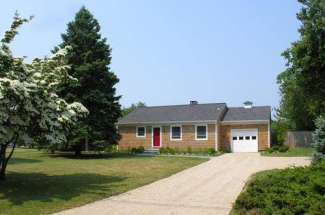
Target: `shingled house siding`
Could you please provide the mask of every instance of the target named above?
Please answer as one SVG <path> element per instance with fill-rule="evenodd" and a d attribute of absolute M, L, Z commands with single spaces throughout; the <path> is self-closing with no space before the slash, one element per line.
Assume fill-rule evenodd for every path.
<path fill-rule="evenodd" d="M 221 125 L 223 124 L 219 125 L 219 147 L 218 145 L 219 150 L 225 150 L 230 151 L 231 149 L 231 129 L 258 129 L 258 150 L 260 151 L 264 150 L 268 148 L 268 139 L 269 141 L 268 132 L 268 124 L 260 124 L 240 125 Z"/>
<path fill-rule="evenodd" d="M 192 148 L 192 150 L 197 150 L 211 148 L 215 148 L 215 125 L 213 124 L 208 124 L 208 139 L 206 140 L 196 140 L 195 137 L 195 125 L 182 125 L 182 140 L 170 140 L 170 126 L 163 126 L 163 134 L 162 147 L 167 147 L 177 148 L 181 150 L 187 150 L 188 146 Z"/>
<path fill-rule="evenodd" d="M 167 147 L 177 148 L 181 150 L 187 150 L 188 147 L 190 147 L 194 150 L 197 150 L 211 148 L 215 148 L 215 124 L 208 124 L 208 140 L 195 140 L 195 125 L 182 125 L 182 140 L 170 140 L 170 126 L 168 125 L 161 126 L 162 128 L 162 143 L 161 147 Z M 136 126 L 132 126 L 120 125 L 119 128 L 119 132 L 121 136 L 121 140 L 119 142 L 119 149 L 125 150 L 129 148 L 143 146 L 147 149 L 152 147 L 152 141 L 151 126 L 146 126 L 146 137 L 142 138 L 136 137 Z"/>
<path fill-rule="evenodd" d="M 143 146 L 146 148 L 151 148 L 152 144 L 152 141 L 151 126 L 145 126 L 146 128 L 146 137 L 136 137 L 136 126 L 132 126 L 122 125 L 118 129 L 121 136 L 121 140 L 119 142 L 119 149 L 125 150 L 129 148 Z"/>

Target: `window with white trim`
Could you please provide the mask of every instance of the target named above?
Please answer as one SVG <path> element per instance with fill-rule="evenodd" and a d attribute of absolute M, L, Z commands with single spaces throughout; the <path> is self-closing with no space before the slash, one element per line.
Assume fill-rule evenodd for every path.
<path fill-rule="evenodd" d="M 144 127 L 137 127 L 136 130 L 136 137 L 145 137 L 146 135 L 146 128 Z"/>
<path fill-rule="evenodd" d="M 170 139 L 173 140 L 181 140 L 182 138 L 182 127 L 178 125 L 174 125 L 170 127 Z"/>
<path fill-rule="evenodd" d="M 208 138 L 208 133 L 207 135 L 208 128 L 207 130 L 207 125 L 196 125 L 195 128 L 196 140 L 207 140 Z"/>

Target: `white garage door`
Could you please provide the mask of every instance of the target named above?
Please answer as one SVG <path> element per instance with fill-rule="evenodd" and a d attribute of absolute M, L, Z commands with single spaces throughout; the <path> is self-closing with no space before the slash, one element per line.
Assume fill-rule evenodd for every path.
<path fill-rule="evenodd" d="M 232 151 L 235 152 L 258 152 L 258 130 L 256 129 L 233 129 L 231 130 L 232 146 Z"/>

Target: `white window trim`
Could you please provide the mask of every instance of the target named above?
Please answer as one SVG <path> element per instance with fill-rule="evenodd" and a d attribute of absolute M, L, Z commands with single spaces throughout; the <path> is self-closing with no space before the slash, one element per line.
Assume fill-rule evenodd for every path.
<path fill-rule="evenodd" d="M 196 125 L 195 126 L 195 140 L 208 140 L 208 124 L 198 124 Z M 206 138 L 197 138 L 197 127 L 199 126 L 205 126 L 206 128 Z"/>
<path fill-rule="evenodd" d="M 146 136 L 146 127 L 144 126 L 137 126 L 136 129 L 136 137 L 139 138 L 145 138 Z M 139 136 L 138 133 L 138 128 L 144 128 L 144 135 L 143 136 Z"/>
<path fill-rule="evenodd" d="M 170 140 L 173 141 L 181 141 L 182 139 L 182 125 L 171 125 L 170 128 Z M 173 138 L 172 135 L 172 128 L 174 127 L 180 127 L 180 138 Z"/>

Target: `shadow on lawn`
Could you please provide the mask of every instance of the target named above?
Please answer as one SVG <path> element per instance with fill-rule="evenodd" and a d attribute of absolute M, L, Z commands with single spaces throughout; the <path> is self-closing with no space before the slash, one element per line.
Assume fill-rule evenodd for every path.
<path fill-rule="evenodd" d="M 61 152 L 53 154 L 49 154 L 47 153 L 43 155 L 54 158 L 58 158 L 77 159 L 99 159 L 118 158 L 134 158 L 137 157 L 129 153 L 106 153 L 98 154 L 94 153 L 90 154 L 82 154 L 81 156 L 77 156 L 73 154 L 75 153 L 65 152 Z"/>
<path fill-rule="evenodd" d="M 16 205 L 20 205 L 27 201 L 31 201 L 50 202 L 56 199 L 65 200 L 69 200 L 84 193 L 92 193 L 99 195 L 107 196 L 110 194 L 110 190 L 120 182 L 126 179 L 126 177 L 112 176 L 106 176 L 98 174 L 85 174 L 57 175 L 51 176 L 39 173 L 23 173 L 9 172 L 6 181 L 0 181 L 0 200 L 7 200 Z"/>
<path fill-rule="evenodd" d="M 14 158 L 16 157 L 10 159 L 8 164 L 10 165 L 17 164 L 23 164 L 36 163 L 43 162 L 40 160 L 35 159 L 19 158 Z"/>

